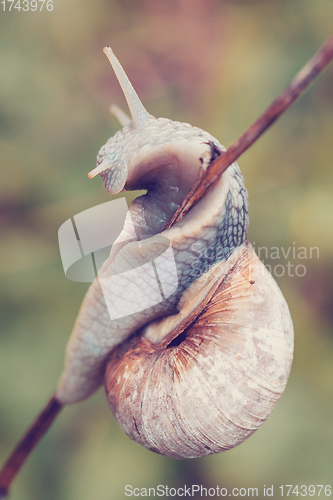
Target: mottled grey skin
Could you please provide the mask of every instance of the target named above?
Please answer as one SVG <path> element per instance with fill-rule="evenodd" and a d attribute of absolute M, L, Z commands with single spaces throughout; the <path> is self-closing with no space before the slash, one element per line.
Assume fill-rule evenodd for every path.
<path fill-rule="evenodd" d="M 162 118 L 156 119 L 148 115 L 147 122 L 142 126 L 127 125 L 102 147 L 97 158 L 97 164 L 110 165 L 108 169 L 101 173 L 106 188 L 112 195 L 126 189 L 147 189 L 147 194 L 136 199 L 132 204 L 120 238 L 121 244 L 114 248 L 99 273 L 99 280 L 120 272 L 125 264 L 137 269 L 142 263 L 142 256 L 135 243 L 127 242 L 134 237 L 142 241 L 143 254 L 148 255 L 158 251 L 158 234 L 168 238 L 172 245 L 178 276 L 178 286 L 175 293 L 162 302 L 145 310 L 117 320 L 110 321 L 100 284 L 97 280 L 92 284 L 85 298 L 67 348 L 66 366 L 57 391 L 57 397 L 64 404 L 83 400 L 95 391 L 102 382 L 105 362 L 112 348 L 153 320 L 177 313 L 177 305 L 185 290 L 214 264 L 229 257 L 233 251 L 245 241 L 248 227 L 248 200 L 247 193 L 239 167 L 236 162 L 226 170 L 217 184 L 188 213 L 179 223 L 166 230 L 167 223 L 190 189 L 200 168 L 206 168 L 211 159 L 212 149 L 224 150 L 223 146 L 207 132 L 185 123 L 181 123 Z M 126 288 L 122 285 L 119 290 L 109 290 L 115 296 L 126 296 Z M 148 282 L 141 294 L 150 294 L 150 283 Z M 136 299 L 140 302 L 140 293 Z"/>

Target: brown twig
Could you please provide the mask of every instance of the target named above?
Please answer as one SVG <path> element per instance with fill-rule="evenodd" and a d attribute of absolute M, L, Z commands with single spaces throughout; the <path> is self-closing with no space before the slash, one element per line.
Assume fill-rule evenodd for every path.
<path fill-rule="evenodd" d="M 168 227 L 174 224 L 184 216 L 187 212 L 206 192 L 230 165 L 259 138 L 272 123 L 289 107 L 324 69 L 333 58 L 333 36 L 317 53 L 299 73 L 292 82 L 259 119 L 226 151 L 210 164 L 204 175 L 200 175 L 194 187 L 189 194 L 168 225 Z M 53 396 L 14 450 L 0 472 L 0 500 L 6 496 L 13 480 L 30 453 L 48 429 L 62 408 L 61 403 Z"/>
<path fill-rule="evenodd" d="M 245 152 L 298 98 L 309 86 L 318 75 L 323 71 L 333 58 L 333 35 L 328 41 L 313 57 L 296 76 L 292 82 L 285 89 L 282 93 L 260 117 L 250 127 L 250 128 L 233 143 L 226 152 L 224 152 L 210 164 L 204 176 L 197 183 L 195 189 L 192 189 L 174 215 L 167 227 L 169 227 L 173 225 L 186 215 L 190 208 L 196 204 L 216 182 L 225 170 Z"/>
<path fill-rule="evenodd" d="M 9 488 L 14 478 L 27 458 L 51 425 L 53 421 L 63 407 L 61 403 L 57 400 L 55 396 L 52 396 L 42 411 L 24 436 L 13 451 L 4 465 L 0 473 L 0 499 L 5 498 L 8 493 Z"/>

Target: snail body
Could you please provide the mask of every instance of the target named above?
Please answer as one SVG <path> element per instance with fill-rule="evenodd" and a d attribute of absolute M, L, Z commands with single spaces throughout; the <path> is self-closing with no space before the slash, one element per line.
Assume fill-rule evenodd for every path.
<path fill-rule="evenodd" d="M 131 113 L 131 120 L 116 109 L 115 113 L 124 127 L 102 147 L 97 157 L 97 166 L 88 176 L 101 175 L 107 190 L 113 195 L 125 189 L 147 189 L 147 194 L 136 199 L 131 205 L 121 234 L 86 295 L 67 349 L 66 365 L 56 393 L 58 399 L 63 405 L 85 399 L 103 383 L 111 410 L 124 430 L 130 437 L 151 450 L 177 458 L 191 458 L 219 452 L 236 446 L 261 426 L 271 412 L 285 387 L 291 367 L 293 348 L 293 329 L 288 307 L 277 285 L 246 240 L 248 227 L 248 200 L 243 178 L 236 162 L 227 169 L 213 188 L 175 225 L 166 229 L 167 224 L 193 185 L 200 170 L 204 171 L 212 160 L 224 150 L 223 146 L 207 132 L 187 124 L 153 117 L 146 111 L 110 48 L 105 48 L 106 53 L 124 91 Z M 120 274 L 130 267 L 135 272 L 162 248 L 166 241 L 170 242 L 177 278 L 175 290 L 157 304 L 121 318 L 110 319 L 104 297 L 109 277 Z M 126 281 L 107 289 L 110 298 L 126 297 Z M 126 299 L 139 301 L 151 293 L 149 279 L 140 293 Z M 174 285 L 166 266 L 164 279 L 168 286 Z"/>

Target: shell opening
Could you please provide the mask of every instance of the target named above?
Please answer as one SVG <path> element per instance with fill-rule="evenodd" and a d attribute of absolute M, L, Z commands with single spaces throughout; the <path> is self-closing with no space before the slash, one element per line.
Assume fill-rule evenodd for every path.
<path fill-rule="evenodd" d="M 169 343 L 166 347 L 167 348 L 171 348 L 179 346 L 186 338 L 186 330 L 184 330 Z"/>

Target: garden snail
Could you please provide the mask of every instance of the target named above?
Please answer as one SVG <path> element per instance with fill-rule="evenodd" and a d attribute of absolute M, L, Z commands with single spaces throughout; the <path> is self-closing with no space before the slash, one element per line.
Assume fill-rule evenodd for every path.
<path fill-rule="evenodd" d="M 206 132 L 190 125 L 152 116 L 146 111 L 113 52 L 109 47 L 103 49 L 111 63 L 127 100 L 131 114 L 131 120 L 116 108 L 115 112 L 124 128 L 106 142 L 98 154 L 96 167 L 88 176 L 101 175 L 108 193 L 115 194 L 125 189 L 147 189 L 147 194 L 134 200 L 116 245 L 86 295 L 67 349 L 66 365 L 56 393 L 57 400 L 62 404 L 73 403 L 87 398 L 104 382 L 107 398 L 112 411 L 120 425 L 131 438 L 153 451 L 177 458 L 197 457 L 226 450 L 239 444 L 260 427 L 270 414 L 285 387 L 291 366 L 293 351 L 293 329 L 288 307 L 277 285 L 246 240 L 248 224 L 248 200 L 243 178 L 236 162 L 225 171 L 218 182 L 188 213 L 181 221 L 166 230 L 168 222 L 192 186 L 200 169 L 204 169 L 224 149 L 218 141 Z M 166 240 L 171 242 L 178 278 L 176 291 L 158 304 L 119 319 L 110 320 L 100 284 L 109 276 L 118 274 L 129 265 L 138 269 Z M 142 293 L 127 300 L 139 300 L 150 292 L 149 283 Z M 126 296 L 126 288 L 122 287 L 113 293 Z"/>

